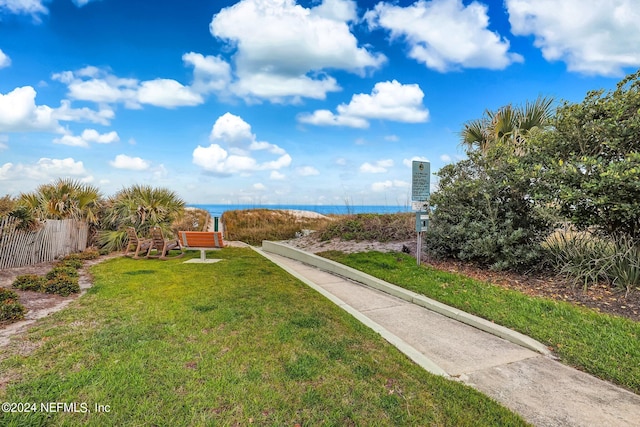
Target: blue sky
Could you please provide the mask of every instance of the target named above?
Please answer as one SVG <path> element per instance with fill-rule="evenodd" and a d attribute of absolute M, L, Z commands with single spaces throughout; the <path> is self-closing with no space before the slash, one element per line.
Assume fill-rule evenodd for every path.
<path fill-rule="evenodd" d="M 535 99 L 539 94 L 579 103 L 590 89 L 611 89 L 624 75 L 640 67 L 640 3 L 636 0 L 493 0 L 475 1 L 447 0 L 379 2 L 340 0 L 142 1 L 119 0 L 0 0 L 0 195 L 33 191 L 40 185 L 64 176 L 95 185 L 107 196 L 134 183 L 171 188 L 188 203 L 407 205 L 410 199 L 411 159 L 430 160 L 432 172 L 463 157 L 458 135 L 465 121 L 481 117 L 484 110 Z"/>

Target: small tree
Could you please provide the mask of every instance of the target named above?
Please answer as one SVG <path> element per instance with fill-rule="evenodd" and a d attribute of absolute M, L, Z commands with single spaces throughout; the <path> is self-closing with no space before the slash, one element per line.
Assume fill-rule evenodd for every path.
<path fill-rule="evenodd" d="M 537 157 L 538 185 L 538 196 L 545 199 L 580 228 L 594 226 L 609 234 L 625 234 L 637 239 L 640 235 L 640 70 L 624 78 L 617 86 L 616 90 L 605 93 L 601 90 L 589 92 L 581 104 L 566 103 L 558 110 L 553 128 L 534 136 L 531 147 Z"/>

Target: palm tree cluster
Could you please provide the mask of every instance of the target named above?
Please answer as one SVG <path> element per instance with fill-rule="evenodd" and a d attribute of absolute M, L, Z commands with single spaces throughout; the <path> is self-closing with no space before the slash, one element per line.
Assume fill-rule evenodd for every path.
<path fill-rule="evenodd" d="M 156 188 L 146 185 L 135 185 L 121 190 L 115 195 L 105 199 L 97 188 L 91 185 L 70 179 L 59 179 L 53 183 L 40 185 L 34 192 L 21 194 L 16 200 L 6 196 L 0 200 L 0 216 L 10 215 L 21 220 L 25 228 L 32 227 L 37 221 L 71 219 L 87 222 L 93 231 L 92 236 L 97 236 L 98 244 L 108 250 L 117 250 L 122 248 L 126 240 L 126 226 L 134 226 L 141 235 L 147 235 L 151 227 L 158 226 L 168 233 L 173 222 L 183 215 L 185 204 L 173 191 L 162 188 Z"/>
<path fill-rule="evenodd" d="M 545 97 L 539 97 L 533 102 L 528 102 L 522 107 L 514 107 L 510 104 L 502 107 L 495 111 L 486 110 L 482 118 L 465 122 L 461 135 L 462 144 L 470 151 L 478 150 L 482 153 L 486 153 L 490 148 L 500 144 L 506 144 L 512 147 L 514 154 L 523 154 L 525 140 L 533 133 L 542 130 L 549 125 L 553 115 L 552 106 L 553 98 Z"/>

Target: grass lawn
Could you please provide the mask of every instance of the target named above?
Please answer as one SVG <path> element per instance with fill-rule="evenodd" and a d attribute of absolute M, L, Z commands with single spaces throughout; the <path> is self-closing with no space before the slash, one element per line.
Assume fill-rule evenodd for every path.
<path fill-rule="evenodd" d="M 640 395 L 640 323 L 625 318 L 603 314 L 567 303 L 529 296 L 457 274 L 439 271 L 426 266 L 417 266 L 415 259 L 404 254 L 374 252 L 350 254 L 332 251 L 319 254 L 389 282 L 523 333 L 551 347 L 564 362 L 604 379 L 614 382 Z"/>
<path fill-rule="evenodd" d="M 426 373 L 376 334 L 334 305 L 248 248 L 226 248 L 213 255 L 224 260 L 214 264 L 182 264 L 186 258 L 166 261 L 116 258 L 92 267 L 95 286 L 66 309 L 38 322 L 23 338 L 16 339 L 0 358 L 0 402 L 36 403 L 38 412 L 22 414 L 0 413 L 0 426 L 79 425 L 190 426 L 219 425 L 403 425 L 468 426 L 525 425 L 522 419 L 467 386 Z M 43 412 L 40 405 L 47 402 L 76 403 L 76 412 Z"/>

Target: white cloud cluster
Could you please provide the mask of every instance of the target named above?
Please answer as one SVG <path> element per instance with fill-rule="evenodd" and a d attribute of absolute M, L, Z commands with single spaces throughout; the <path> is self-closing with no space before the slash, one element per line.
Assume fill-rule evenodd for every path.
<path fill-rule="evenodd" d="M 35 164 L 20 164 L 6 163 L 0 166 L 0 181 L 5 180 L 21 180 L 30 179 L 40 182 L 44 182 L 61 177 L 69 177 L 78 178 L 87 183 L 92 179 L 87 172 L 82 161 L 77 161 L 72 158 L 58 159 L 44 158 L 40 158 Z"/>
<path fill-rule="evenodd" d="M 390 31 L 393 38 L 404 38 L 409 46 L 409 56 L 430 68 L 442 72 L 458 68 L 476 68 L 503 69 L 514 62 L 523 62 L 522 55 L 509 52 L 510 42 L 488 29 L 489 21 L 486 5 L 474 1 L 465 6 L 461 0 L 420 0 L 409 6 L 403 7 L 388 3 L 379 3 L 365 15 L 371 29 L 380 27 Z"/>
<path fill-rule="evenodd" d="M 3 10 L 13 14 L 23 14 L 37 16 L 37 14 L 48 14 L 48 9 L 42 4 L 42 0 L 0 0 L 0 11 Z"/>
<path fill-rule="evenodd" d="M 151 165 L 150 162 L 139 157 L 132 157 L 122 154 L 120 154 L 115 157 L 116 158 L 108 163 L 116 169 L 120 169 L 136 171 L 141 171 L 149 169 Z"/>
<path fill-rule="evenodd" d="M 98 112 L 85 107 L 81 108 L 72 108 L 69 101 L 63 100 L 59 108 L 53 108 L 46 105 L 37 105 L 35 101 L 36 95 L 35 89 L 31 85 L 17 88 L 6 94 L 0 93 L 0 132 L 19 132 L 40 131 L 65 133 L 59 121 L 89 122 L 107 125 L 114 116 L 113 110 L 103 106 Z"/>
<path fill-rule="evenodd" d="M 358 46 L 358 41 L 349 29 L 349 22 L 357 19 L 355 2 L 351 0 L 325 0 L 316 7 L 308 8 L 296 4 L 295 0 L 242 0 L 232 6 L 223 9 L 214 16 L 210 24 L 211 35 L 226 41 L 238 51 L 234 56 L 235 71 L 237 79 L 233 84 L 232 91 L 240 96 L 251 99 L 268 99 L 274 102 L 294 101 L 304 98 L 325 99 L 327 92 L 340 90 L 335 79 L 323 70 L 338 69 L 361 74 L 367 70 L 377 68 L 387 60 L 384 55 L 371 53 L 365 48 Z"/>
<path fill-rule="evenodd" d="M 564 0 L 560 2 L 553 0 L 506 0 L 506 5 L 513 34 L 527 36 L 531 35 L 535 37 L 535 46 L 541 49 L 544 58 L 550 61 L 565 61 L 569 70 L 588 74 L 615 75 L 623 74 L 623 67 L 640 67 L 640 7 L 637 0 Z"/>
<path fill-rule="evenodd" d="M 279 146 L 266 142 L 257 140 L 255 135 L 251 131 L 250 125 L 241 118 L 230 113 L 226 113 L 217 119 L 213 127 L 209 138 L 212 144 L 207 147 L 197 146 L 193 152 L 193 163 L 201 167 L 208 172 L 220 175 L 229 175 L 239 173 L 248 173 L 265 170 L 276 171 L 290 165 L 292 160 L 289 154 Z M 263 159 L 260 161 L 255 157 L 260 150 L 279 157 L 274 160 Z M 224 144 L 228 149 L 223 148 Z"/>
<path fill-rule="evenodd" d="M 120 139 L 116 131 L 112 131 L 107 133 L 101 134 L 97 131 L 93 129 L 85 129 L 80 136 L 76 136 L 70 133 L 68 133 L 59 138 L 54 139 L 53 142 L 57 144 L 67 145 L 71 146 L 88 147 L 90 143 L 107 144 L 118 142 Z"/>
<path fill-rule="evenodd" d="M 299 122 L 322 126 L 345 126 L 357 128 L 368 128 L 370 119 L 377 119 L 411 123 L 427 122 L 430 113 L 422 104 L 424 94 L 418 84 L 401 84 L 397 80 L 389 81 L 376 83 L 371 94 L 354 94 L 349 104 L 342 104 L 337 107 L 337 115 L 328 110 L 317 110 L 311 114 L 302 114 L 298 116 Z"/>
<path fill-rule="evenodd" d="M 359 171 L 363 173 L 386 173 L 390 167 L 394 166 L 394 161 L 391 159 L 386 159 L 382 160 L 379 160 L 373 163 L 366 162 L 360 166 Z"/>
<path fill-rule="evenodd" d="M 167 108 L 173 108 L 181 106 L 194 106 L 205 102 L 201 94 L 195 91 L 192 87 L 186 86 L 174 80 L 160 78 L 141 82 L 137 79 L 125 78 L 120 78 L 104 70 L 90 66 L 74 72 L 70 71 L 53 74 L 53 79 L 68 85 L 68 96 L 73 99 L 106 104 L 123 103 L 127 108 L 138 109 L 144 104 Z"/>
<path fill-rule="evenodd" d="M 3 68 L 8 67 L 10 64 L 11 66 L 11 60 L 0 48 L 0 69 Z"/>

